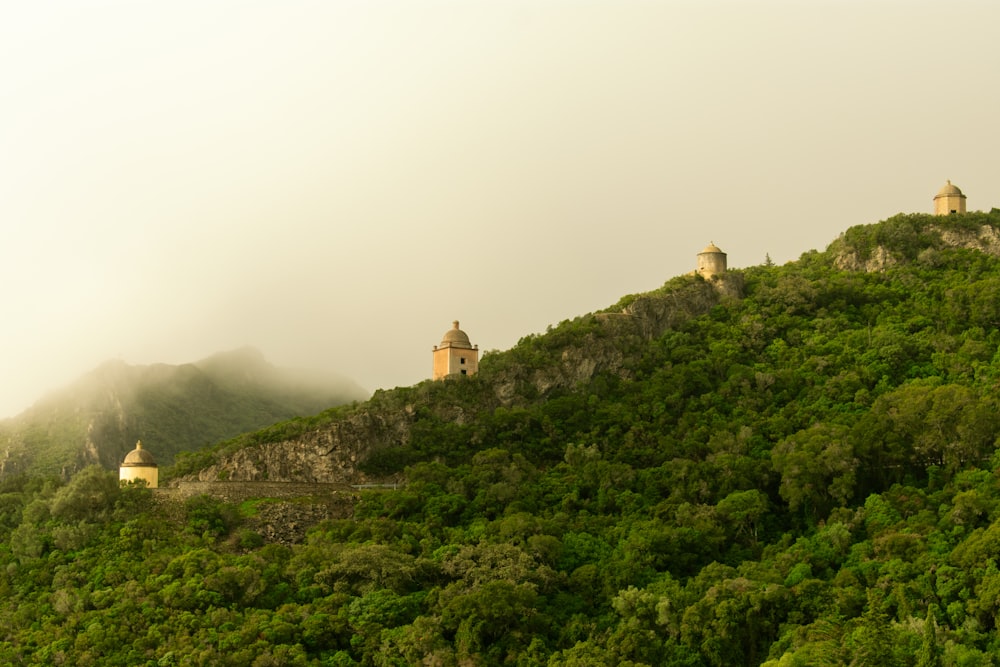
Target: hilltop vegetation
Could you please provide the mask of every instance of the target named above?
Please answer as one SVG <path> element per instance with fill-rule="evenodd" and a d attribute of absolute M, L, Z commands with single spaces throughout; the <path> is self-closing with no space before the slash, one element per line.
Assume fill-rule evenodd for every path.
<path fill-rule="evenodd" d="M 154 446 L 159 465 L 171 465 L 176 454 L 297 416 L 314 414 L 327 407 L 365 398 L 366 393 L 349 380 L 337 377 L 321 377 L 274 367 L 257 350 L 246 348 L 209 357 L 193 364 L 132 366 L 120 361 L 106 362 L 68 387 L 48 395 L 17 417 L 0 421 L 0 446 L 5 451 L 0 466 L 0 476 L 9 476 L 30 470 L 34 475 L 58 475 L 66 477 L 88 465 L 95 463 L 114 470 L 139 438 Z"/>
<path fill-rule="evenodd" d="M 90 468 L 65 485 L 19 478 L 1 488 L 3 547 L 0 551 L 0 661 L 11 664 L 374 665 L 654 665 L 699 666 L 896 665 L 913 667 L 994 665 L 999 654 L 1000 457 L 998 451 L 1000 364 L 1000 258 L 990 252 L 1000 227 L 1000 213 L 940 218 L 913 215 L 849 230 L 826 251 L 805 253 L 798 262 L 734 271 L 722 293 L 698 277 L 676 278 L 660 289 L 524 339 L 511 351 L 484 355 L 479 376 L 379 393 L 371 401 L 227 442 L 181 463 L 185 471 L 345 422 L 395 412 L 406 414 L 405 441 L 375 449 L 362 466 L 372 476 L 402 475 L 408 482 L 401 490 L 365 493 L 352 519 L 320 523 L 301 546 L 266 545 L 239 523 L 252 510 L 197 497 L 167 521 L 146 490 L 117 490 L 110 476 Z M 879 271 L 849 270 L 877 259 Z M 664 328 L 646 328 L 655 310 Z"/>

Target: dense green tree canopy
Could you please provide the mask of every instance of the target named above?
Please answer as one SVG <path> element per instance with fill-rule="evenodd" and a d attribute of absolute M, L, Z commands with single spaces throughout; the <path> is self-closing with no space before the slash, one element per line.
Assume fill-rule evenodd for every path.
<path fill-rule="evenodd" d="M 267 544 L 244 525 L 246 510 L 206 497 L 166 505 L 145 488 L 119 489 L 112 473 L 87 468 L 68 481 L 14 477 L 0 483 L 0 663 L 16 665 L 662 665 L 689 666 L 904 665 L 908 667 L 995 665 L 1000 654 L 1000 494 L 997 390 L 1000 385 L 1000 258 L 942 242 L 938 217 L 899 216 L 878 225 L 851 229 L 825 253 L 807 253 L 795 264 L 753 267 L 738 273 L 741 291 L 653 336 L 617 335 L 613 318 L 585 317 L 523 340 L 510 352 L 485 354 L 479 376 L 387 392 L 376 400 L 416 406 L 416 426 L 408 446 L 381 453 L 366 463 L 371 473 L 401 473 L 407 483 L 401 489 L 364 492 L 351 519 L 322 521 L 296 546 Z M 591 344 L 616 351 L 622 370 L 596 373 L 573 387 L 542 388 L 524 378 Z M 250 446 L 347 413 L 340 412 L 273 428 L 220 447 Z M 997 230 L 1000 215 L 972 214 L 946 219 L 960 231 Z M 677 303 L 701 277 L 676 278 L 655 295 Z M 517 400 L 498 406 L 490 383 L 502 376 L 518 383 Z M 877 255 L 895 260 L 872 272 L 842 269 L 845 256 L 863 262 Z"/>

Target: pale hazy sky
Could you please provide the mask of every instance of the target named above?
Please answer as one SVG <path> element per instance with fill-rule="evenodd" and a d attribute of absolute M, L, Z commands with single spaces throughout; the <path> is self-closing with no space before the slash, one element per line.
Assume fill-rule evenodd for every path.
<path fill-rule="evenodd" d="M 851 225 L 873 223 L 901 211 L 931 211 L 934 192 L 949 178 L 966 192 L 970 210 L 999 206 L 1000 3 L 893 1 L 394 0 L 96 1 L 0 0 L 0 281 L 4 294 L 0 359 L 0 416 L 13 414 L 111 357 L 135 364 L 187 362 L 242 345 L 255 345 L 276 365 L 319 367 L 341 372 L 371 390 L 415 383 L 431 375 L 431 349 L 456 318 L 481 350 L 510 348 L 522 336 L 605 306 L 695 268 L 695 254 L 711 240 L 729 254 L 730 267 L 788 261 L 825 246 Z"/>

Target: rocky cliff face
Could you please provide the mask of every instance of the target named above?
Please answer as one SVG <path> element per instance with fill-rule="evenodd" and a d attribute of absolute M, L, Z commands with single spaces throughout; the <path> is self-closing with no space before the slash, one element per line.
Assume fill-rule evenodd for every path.
<path fill-rule="evenodd" d="M 540 363 L 517 362 L 519 349 L 499 354 L 492 363 L 485 357 L 477 378 L 449 380 L 445 382 L 468 382 L 477 399 L 471 403 L 438 396 L 431 400 L 418 388 L 378 392 L 374 398 L 341 418 L 291 439 L 248 446 L 231 453 L 217 456 L 211 464 L 181 480 L 285 481 L 359 484 L 382 480 L 370 480 L 358 467 L 372 452 L 407 445 L 421 410 L 431 411 L 436 419 L 462 424 L 472 419 L 477 412 L 539 400 L 555 390 L 574 387 L 604 372 L 627 377 L 626 351 L 631 344 L 654 338 L 692 317 L 703 314 L 725 298 L 740 298 L 743 287 L 741 274 L 733 273 L 708 281 L 693 277 L 659 291 L 629 299 L 615 311 L 589 315 L 564 327 L 575 332 L 570 336 L 560 326 L 544 337 L 555 356 Z"/>
<path fill-rule="evenodd" d="M 991 225 L 981 225 L 978 230 L 953 229 L 948 227 L 940 227 L 935 229 L 940 233 L 942 241 L 948 246 L 977 250 L 984 253 L 995 256 L 1000 256 L 1000 231 Z"/>
<path fill-rule="evenodd" d="M 970 227 L 945 224 L 930 224 L 920 231 L 923 237 L 922 250 L 917 259 L 928 260 L 937 247 L 963 248 L 974 250 L 995 256 L 1000 256 L 1000 230 L 991 224 L 983 224 Z M 869 249 L 862 249 L 848 237 L 849 232 L 831 245 L 834 265 L 839 269 L 851 271 L 876 272 L 884 271 L 909 260 L 905 253 L 900 251 L 898 239 L 889 238 Z"/>
<path fill-rule="evenodd" d="M 234 481 L 280 481 L 361 484 L 371 481 L 358 469 L 358 465 L 372 450 L 408 444 L 414 413 L 412 405 L 398 410 L 386 410 L 379 403 L 371 408 L 363 407 L 342 419 L 293 439 L 267 443 L 238 450 L 185 479 L 203 481 L 229 480 Z"/>

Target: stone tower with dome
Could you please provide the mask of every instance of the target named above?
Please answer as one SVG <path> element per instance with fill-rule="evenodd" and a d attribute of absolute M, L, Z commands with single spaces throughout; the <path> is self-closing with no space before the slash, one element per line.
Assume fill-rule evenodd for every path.
<path fill-rule="evenodd" d="M 696 272 L 707 279 L 723 273 L 727 270 L 727 255 L 717 247 L 714 243 L 710 242 L 697 256 L 697 268 Z"/>
<path fill-rule="evenodd" d="M 467 334 L 459 328 L 459 321 L 453 321 L 453 327 L 445 333 L 440 344 L 433 347 L 433 379 L 437 380 L 456 375 L 474 375 L 478 370 L 478 345 L 473 346 Z"/>
<path fill-rule="evenodd" d="M 142 448 L 141 441 L 138 441 L 134 450 L 128 453 L 121 465 L 119 475 L 120 483 L 133 483 L 139 480 L 143 480 L 148 488 L 158 488 L 158 469 L 155 459 L 149 451 Z"/>
<path fill-rule="evenodd" d="M 947 215 L 957 213 L 966 213 L 966 197 L 957 186 L 953 185 L 949 179 L 939 191 L 934 198 L 935 215 Z"/>

